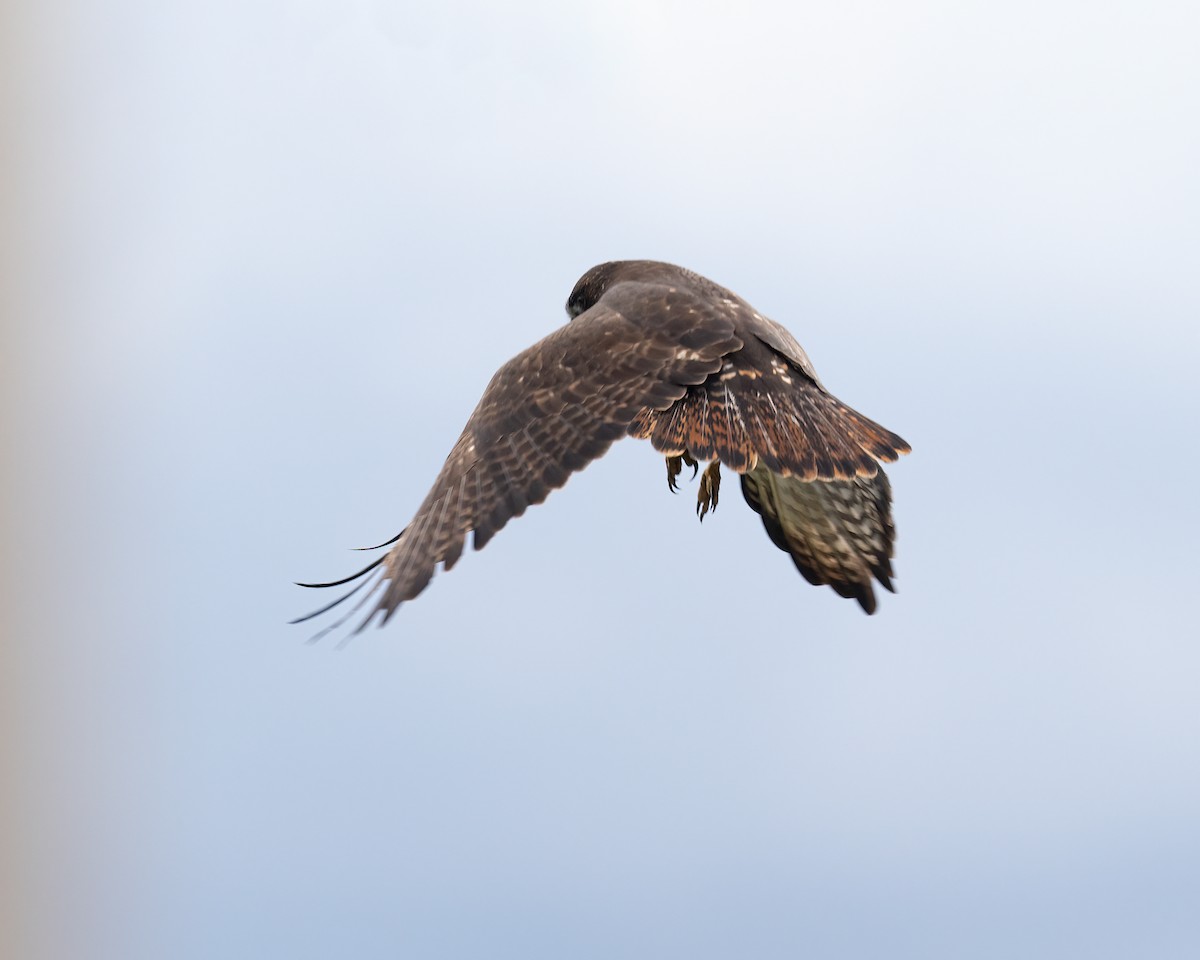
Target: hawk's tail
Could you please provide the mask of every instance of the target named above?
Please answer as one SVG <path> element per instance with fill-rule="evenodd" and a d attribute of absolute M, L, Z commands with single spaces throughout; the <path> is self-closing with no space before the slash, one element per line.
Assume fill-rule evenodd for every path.
<path fill-rule="evenodd" d="M 891 560 L 895 536 L 891 513 L 891 489 L 886 476 L 881 469 L 872 478 L 857 477 L 848 481 L 806 482 L 798 478 L 779 475 L 761 465 L 742 475 L 741 484 L 746 501 L 762 518 L 765 529 L 775 544 L 789 555 L 803 576 L 814 585 L 828 584 L 842 597 L 855 599 L 868 614 L 875 613 L 876 601 L 872 584 L 872 576 L 893 593 Z"/>

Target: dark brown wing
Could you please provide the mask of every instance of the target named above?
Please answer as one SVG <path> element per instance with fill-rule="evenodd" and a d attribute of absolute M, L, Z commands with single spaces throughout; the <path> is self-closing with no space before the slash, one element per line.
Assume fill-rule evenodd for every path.
<path fill-rule="evenodd" d="M 739 318 L 739 329 L 745 341 L 744 349 L 726 357 L 720 372 L 701 384 L 689 388 L 682 400 L 665 411 L 647 410 L 634 422 L 633 435 L 650 439 L 654 447 L 670 457 L 686 452 L 698 460 L 717 459 L 740 474 L 762 465 L 779 474 L 806 479 L 845 479 L 874 476 L 878 459 L 889 463 L 910 449 L 904 440 L 841 402 L 820 385 L 806 360 L 803 366 L 755 335 L 753 325 L 764 319 L 746 310 Z"/>
<path fill-rule="evenodd" d="M 474 531 L 474 549 L 481 549 L 510 519 L 539 503 L 626 433 L 638 412 L 668 408 L 721 367 L 723 357 L 741 347 L 731 316 L 691 292 L 662 284 L 625 282 L 612 286 L 592 308 L 504 365 L 492 379 L 421 507 L 387 554 L 342 584 L 377 570 L 352 593 L 373 581 L 360 606 L 381 587 L 385 588 L 359 630 L 381 609 L 386 621 L 401 603 L 417 596 L 428 584 L 439 561 L 448 571 L 461 556 L 467 533 Z M 329 610 L 343 598 L 309 616 Z"/>
<path fill-rule="evenodd" d="M 894 530 L 891 514 L 891 489 L 885 473 L 879 469 L 874 477 L 837 481 L 805 481 L 795 477 L 781 476 L 762 465 L 742 475 L 741 484 L 746 501 L 762 518 L 765 529 L 775 544 L 790 555 L 802 575 L 813 585 L 829 584 L 841 597 L 854 598 L 869 615 L 877 609 L 871 576 L 890 591 L 895 591 L 891 583 Z"/>

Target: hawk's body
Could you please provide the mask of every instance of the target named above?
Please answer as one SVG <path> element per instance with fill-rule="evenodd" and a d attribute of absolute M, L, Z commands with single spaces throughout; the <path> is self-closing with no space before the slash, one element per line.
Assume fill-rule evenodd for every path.
<path fill-rule="evenodd" d="M 831 585 L 841 596 L 854 597 L 869 614 L 875 607 L 871 575 L 889 589 L 893 535 L 888 482 L 875 461 L 891 461 L 910 449 L 902 439 L 838 401 L 822 386 L 804 350 L 785 329 L 724 288 L 683 268 L 652 261 L 620 261 L 599 265 L 581 277 L 566 305 L 572 321 L 503 365 L 493 378 L 416 515 L 384 557 L 342 584 L 376 570 L 363 603 L 384 588 L 359 630 L 382 609 L 385 622 L 400 604 L 424 590 L 440 561 L 448 571 L 459 558 L 469 532 L 478 550 L 510 519 L 537 503 L 626 434 L 646 439 L 667 458 L 672 489 L 680 461 L 712 460 L 699 498 L 704 512 L 715 503 L 720 463 L 742 474 L 742 491 L 778 547 L 787 552 L 810 583 Z"/>

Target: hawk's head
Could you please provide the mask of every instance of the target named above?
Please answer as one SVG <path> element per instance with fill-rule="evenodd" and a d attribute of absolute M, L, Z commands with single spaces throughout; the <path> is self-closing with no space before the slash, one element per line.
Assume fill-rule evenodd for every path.
<path fill-rule="evenodd" d="M 594 305 L 610 287 L 620 282 L 633 281 L 665 282 L 680 276 L 680 268 L 661 262 L 645 260 L 625 260 L 602 263 L 588 270 L 577 282 L 568 299 L 566 309 L 570 318 L 574 319 Z"/>
<path fill-rule="evenodd" d="M 612 283 L 615 275 L 622 262 L 616 261 L 601 264 L 590 269 L 577 281 L 566 303 L 566 310 L 571 319 L 576 318 L 596 303 Z"/>

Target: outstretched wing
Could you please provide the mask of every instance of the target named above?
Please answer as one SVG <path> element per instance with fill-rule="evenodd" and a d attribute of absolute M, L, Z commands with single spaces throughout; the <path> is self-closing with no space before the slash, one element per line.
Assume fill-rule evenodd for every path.
<path fill-rule="evenodd" d="M 421 506 L 389 552 L 364 570 L 339 582 L 305 586 L 332 586 L 367 577 L 356 589 L 303 619 L 321 614 L 368 584 L 373 584 L 355 610 L 384 588 L 359 631 L 382 609 L 385 622 L 402 602 L 416 597 L 427 586 L 439 561 L 448 571 L 460 558 L 467 534 L 473 531 L 474 549 L 480 549 L 512 518 L 546 499 L 550 491 L 564 485 L 569 476 L 606 452 L 644 409 L 665 409 L 721 367 L 723 356 L 742 347 L 730 315 L 688 291 L 660 284 L 627 282 L 613 285 L 593 307 L 504 365 L 493 378 Z"/>
<path fill-rule="evenodd" d="M 894 530 L 891 514 L 891 486 L 881 468 L 873 477 L 828 481 L 805 481 L 797 477 L 780 475 L 761 465 L 741 476 L 742 491 L 749 506 L 761 515 L 765 529 L 775 544 L 790 555 L 802 575 L 813 585 L 829 584 L 841 597 L 854 598 L 869 615 L 877 608 L 871 577 L 894 593 L 891 582 Z"/>

